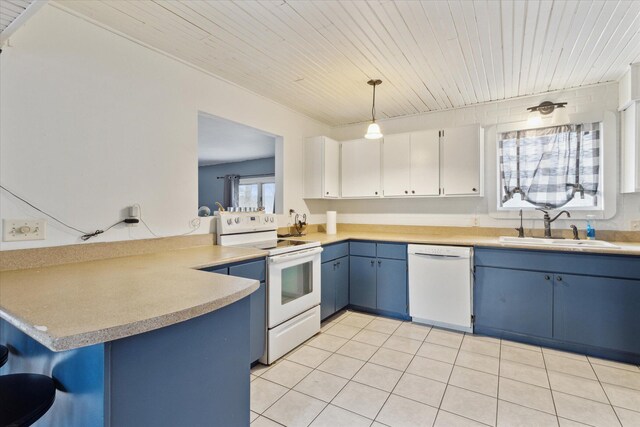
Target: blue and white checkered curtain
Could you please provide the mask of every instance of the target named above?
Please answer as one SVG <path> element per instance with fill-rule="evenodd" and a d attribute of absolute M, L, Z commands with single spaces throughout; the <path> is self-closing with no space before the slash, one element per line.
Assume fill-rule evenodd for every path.
<path fill-rule="evenodd" d="M 600 155 L 600 123 L 590 123 L 588 124 L 568 125 L 528 130 L 506 132 L 499 135 L 499 149 L 501 180 L 504 194 L 503 202 L 518 196 L 536 206 L 550 208 L 562 207 L 576 196 L 582 197 L 586 194 L 595 195 L 598 190 Z"/>

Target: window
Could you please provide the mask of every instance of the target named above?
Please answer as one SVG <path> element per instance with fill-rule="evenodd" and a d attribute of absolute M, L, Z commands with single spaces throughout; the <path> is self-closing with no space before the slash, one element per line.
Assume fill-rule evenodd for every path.
<path fill-rule="evenodd" d="M 266 177 L 252 178 L 241 178 L 239 184 L 239 199 L 238 206 L 254 208 L 264 207 L 266 213 L 275 213 L 275 176 L 264 176 Z"/>
<path fill-rule="evenodd" d="M 500 193 L 499 208 L 504 210 L 541 207 L 546 208 L 574 208 L 590 210 L 602 210 L 600 162 L 601 123 L 589 123 L 583 124 L 548 127 L 537 129 L 511 131 L 498 134 L 499 178 Z"/>

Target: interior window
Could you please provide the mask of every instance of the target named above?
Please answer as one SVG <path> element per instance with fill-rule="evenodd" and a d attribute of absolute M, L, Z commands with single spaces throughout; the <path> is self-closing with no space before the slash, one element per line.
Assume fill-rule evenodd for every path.
<path fill-rule="evenodd" d="M 275 209 L 275 176 L 264 176 L 266 177 L 252 178 L 241 178 L 239 183 L 238 192 L 239 197 L 238 206 L 254 208 L 264 207 L 266 213 L 274 213 Z"/>
<path fill-rule="evenodd" d="M 540 207 L 549 209 L 563 207 L 567 208 L 602 209 L 600 201 L 602 197 L 600 166 L 601 122 L 584 124 L 568 125 L 505 132 L 498 135 L 499 175 L 500 196 L 499 209 L 515 209 Z"/>

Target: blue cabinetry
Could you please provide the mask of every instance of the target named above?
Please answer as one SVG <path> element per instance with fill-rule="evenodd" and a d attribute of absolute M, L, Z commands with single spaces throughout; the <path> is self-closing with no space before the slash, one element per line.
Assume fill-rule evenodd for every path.
<path fill-rule="evenodd" d="M 476 259 L 474 300 L 475 332 L 533 343 L 633 363 L 640 363 L 640 324 L 638 320 L 640 311 L 640 258 L 632 256 L 570 253 L 543 251 L 477 248 L 475 252 Z"/>
<path fill-rule="evenodd" d="M 330 316 L 345 307 L 349 304 L 349 267 L 348 244 L 347 242 L 326 246 L 322 254 L 321 277 L 321 318 L 324 319 Z"/>
<path fill-rule="evenodd" d="M 408 314 L 406 245 L 393 243 L 357 242 L 350 242 L 350 286 L 349 303 L 355 307 L 379 311 L 384 313 L 398 315 L 406 317 Z"/>
<path fill-rule="evenodd" d="M 250 312 L 250 359 L 252 363 L 261 358 L 264 354 L 266 343 L 266 267 L 264 258 L 259 260 L 212 267 L 204 270 L 211 272 L 252 279 L 260 281 L 260 288 L 249 296 Z"/>

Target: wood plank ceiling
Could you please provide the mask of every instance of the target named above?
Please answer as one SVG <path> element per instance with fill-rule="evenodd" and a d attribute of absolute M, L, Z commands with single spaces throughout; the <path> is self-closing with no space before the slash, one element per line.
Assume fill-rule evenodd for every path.
<path fill-rule="evenodd" d="M 629 64 L 640 60 L 640 1 L 507 1 L 484 0 L 414 1 L 323 1 L 319 0 L 239 1 L 114 0 L 102 1 L 56 0 L 62 5 L 143 42 L 328 124 L 337 125 L 366 121 L 370 119 L 371 89 L 366 80 L 379 77 L 384 82 L 377 90 L 377 118 L 396 117 L 615 80 L 625 72 Z"/>
<path fill-rule="evenodd" d="M 16 18 L 24 12 L 24 10 L 35 0 L 0 0 L 0 32 L 4 31 Z"/>

